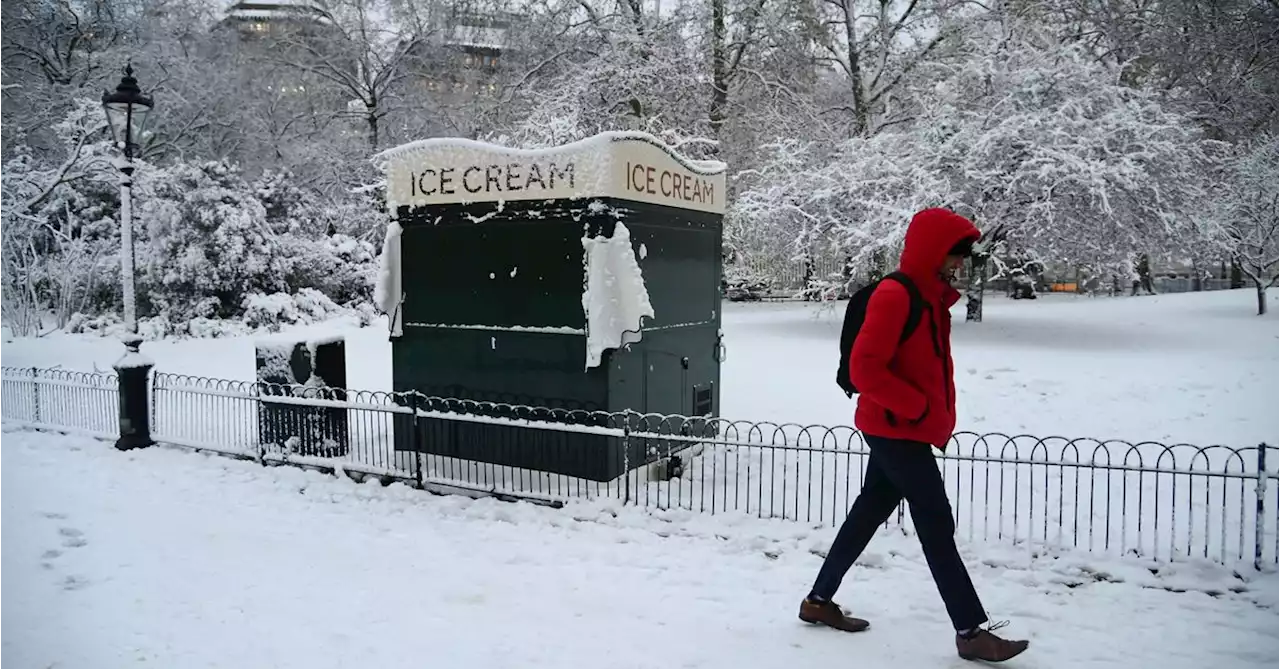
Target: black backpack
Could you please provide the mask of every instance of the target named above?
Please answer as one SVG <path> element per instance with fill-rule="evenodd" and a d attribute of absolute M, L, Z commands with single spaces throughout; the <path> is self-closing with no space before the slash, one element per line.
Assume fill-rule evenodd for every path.
<path fill-rule="evenodd" d="M 880 282 L 876 282 L 860 289 L 849 298 L 840 339 L 840 357 L 836 380 L 840 388 L 850 397 L 859 392 L 850 378 L 849 360 L 854 342 L 864 322 L 869 301 Z M 893 280 L 904 286 L 909 294 L 910 304 L 907 317 L 899 341 L 903 342 L 911 336 L 920 323 L 923 313 L 927 307 L 922 296 L 910 278 L 900 272 L 893 272 L 880 281 Z"/>

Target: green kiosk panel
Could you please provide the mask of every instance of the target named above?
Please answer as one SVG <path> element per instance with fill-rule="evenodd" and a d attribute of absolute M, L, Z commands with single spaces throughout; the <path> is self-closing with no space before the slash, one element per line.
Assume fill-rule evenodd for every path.
<path fill-rule="evenodd" d="M 723 164 L 685 159 L 648 134 L 607 133 L 571 144 L 544 150 L 522 150 L 457 139 L 425 140 L 382 153 L 393 220 L 384 247 L 377 299 L 390 320 L 394 391 L 417 391 L 430 397 L 483 402 L 443 402 L 433 408 L 502 418 L 525 417 L 534 406 L 540 419 L 607 426 L 609 419 L 590 412 L 638 412 L 713 418 L 719 414 L 721 252 L 725 186 Z M 528 429 L 501 422 L 449 421 L 428 415 L 396 425 L 396 449 L 606 481 L 654 459 L 652 444 L 593 433 Z"/>

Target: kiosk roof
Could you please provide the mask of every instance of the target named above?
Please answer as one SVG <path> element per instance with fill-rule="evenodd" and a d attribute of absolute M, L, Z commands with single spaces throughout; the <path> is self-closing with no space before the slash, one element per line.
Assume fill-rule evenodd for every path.
<path fill-rule="evenodd" d="M 412 142 L 383 152 L 374 157 L 386 173 L 388 208 L 393 214 L 400 208 L 495 201 L 615 198 L 721 214 L 725 211 L 725 166 L 722 162 L 692 160 L 682 156 L 650 134 L 635 132 L 608 132 L 565 145 L 541 149 L 519 149 L 459 138 L 439 138 Z"/>

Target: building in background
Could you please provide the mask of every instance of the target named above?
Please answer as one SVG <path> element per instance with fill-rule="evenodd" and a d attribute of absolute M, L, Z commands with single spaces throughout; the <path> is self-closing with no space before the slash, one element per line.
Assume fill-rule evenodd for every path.
<path fill-rule="evenodd" d="M 235 29 L 245 40 L 261 39 L 273 34 L 278 34 L 282 31 L 301 31 L 313 33 L 316 37 L 322 37 L 331 32 L 334 27 L 325 12 L 311 2 L 291 2 L 284 0 L 277 2 L 262 2 L 244 1 L 236 2 L 227 8 L 219 26 Z"/>

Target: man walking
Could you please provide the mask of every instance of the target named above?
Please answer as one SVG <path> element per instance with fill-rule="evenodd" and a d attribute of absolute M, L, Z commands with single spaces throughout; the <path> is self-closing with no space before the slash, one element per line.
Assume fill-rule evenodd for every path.
<path fill-rule="evenodd" d="M 918 294 L 900 281 L 884 280 L 873 291 L 849 357 L 849 378 L 860 394 L 854 419 L 870 450 L 863 487 L 837 535 L 809 595 L 801 603 L 799 619 L 851 632 L 867 629 L 867 621 L 848 616 L 832 600 L 843 578 L 877 531 L 905 497 L 930 571 L 955 629 L 957 650 L 962 659 L 1000 662 L 1014 657 L 1027 649 L 1028 641 L 1008 641 L 991 633 L 998 625 L 983 627 L 988 619 L 955 543 L 952 510 L 931 447 L 945 448 L 955 426 L 955 389 L 950 347 L 950 307 L 960 299 L 950 282 L 981 236 L 970 220 L 943 208 L 919 211 L 909 224 L 899 269 Z M 919 324 L 905 339 L 900 339 L 915 302 L 924 302 Z"/>

